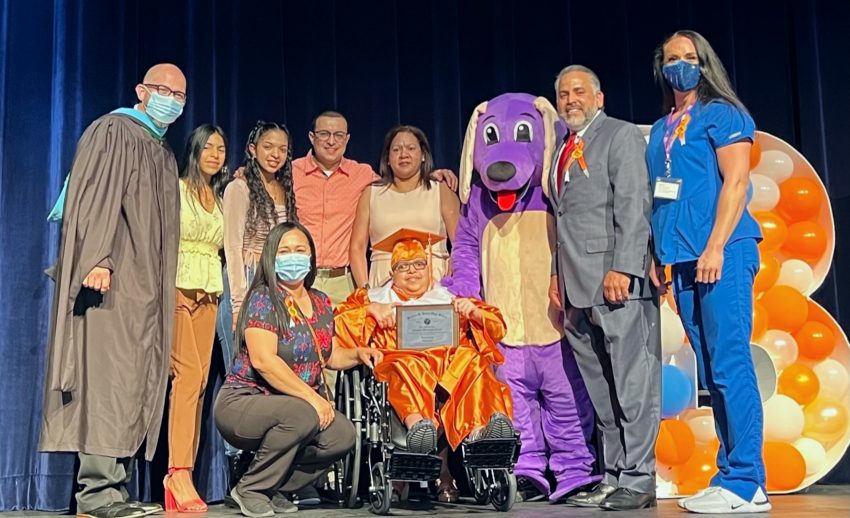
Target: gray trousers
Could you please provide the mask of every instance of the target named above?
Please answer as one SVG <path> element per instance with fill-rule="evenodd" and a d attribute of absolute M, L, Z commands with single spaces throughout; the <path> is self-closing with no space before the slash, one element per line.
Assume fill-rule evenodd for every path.
<path fill-rule="evenodd" d="M 126 487 L 132 475 L 132 458 L 119 458 L 79 453 L 80 465 L 77 481 L 83 488 L 76 494 L 77 507 L 78 513 L 86 513 L 95 509 L 118 502 L 126 502 L 129 496 Z"/>
<path fill-rule="evenodd" d="M 566 337 L 574 352 L 576 361 L 596 412 L 598 426 L 602 439 L 604 466 L 604 483 L 645 493 L 655 493 L 655 458 L 654 449 L 660 421 L 661 387 L 661 357 L 660 314 L 657 300 L 634 299 L 617 306 L 596 306 L 588 308 L 567 308 L 564 321 Z"/>
<path fill-rule="evenodd" d="M 323 431 L 319 431 L 318 417 L 313 407 L 301 398 L 285 395 L 264 395 L 257 389 L 224 385 L 221 389 L 217 398 L 214 411 L 216 424 L 224 439 L 234 446 L 247 451 L 256 451 L 256 456 L 235 488 L 240 494 L 253 493 L 270 497 L 278 490 L 286 492 L 296 491 L 314 482 L 331 466 L 353 448 L 355 440 L 355 430 L 351 422 L 338 411 L 331 425 Z"/>

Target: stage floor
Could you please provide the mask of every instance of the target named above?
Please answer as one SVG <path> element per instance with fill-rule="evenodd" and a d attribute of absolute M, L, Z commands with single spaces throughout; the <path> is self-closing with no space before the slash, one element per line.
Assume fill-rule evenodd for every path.
<path fill-rule="evenodd" d="M 471 514 L 482 517 L 494 517 L 515 516 L 523 518 L 534 518 L 539 516 L 572 518 L 602 513 L 601 510 L 578 509 L 561 505 L 549 505 L 545 503 L 517 503 L 510 513 L 498 513 L 490 507 L 462 504 L 453 506 L 438 504 L 412 502 L 405 507 L 396 507 L 391 510 L 391 516 L 412 516 L 417 515 L 440 516 L 454 516 L 462 514 Z M 845 515 L 850 511 L 850 486 L 816 486 L 810 488 L 803 494 L 772 496 L 773 509 L 770 516 L 805 517 L 825 517 Z M 323 507 L 321 508 L 306 508 L 293 516 L 333 518 L 373 516 L 365 508 L 352 510 Z M 677 507 L 675 500 L 662 500 L 656 509 L 627 513 L 628 516 L 656 516 L 663 517 L 684 516 L 688 514 Z M 213 518 L 243 516 L 235 510 L 221 505 L 213 505 L 206 514 L 185 514 L 180 516 L 208 517 Z M 1 513 L 3 518 L 25 518 L 48 516 L 52 517 L 69 516 L 62 513 L 49 513 L 30 511 Z M 177 516 L 175 513 L 154 515 L 155 516 Z"/>

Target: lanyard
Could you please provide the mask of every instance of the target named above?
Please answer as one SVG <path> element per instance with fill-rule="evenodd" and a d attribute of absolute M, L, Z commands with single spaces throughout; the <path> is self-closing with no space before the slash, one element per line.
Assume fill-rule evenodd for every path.
<path fill-rule="evenodd" d="M 663 140 L 663 144 L 665 152 L 665 177 L 671 178 L 671 152 L 674 141 L 678 139 L 681 145 L 685 145 L 685 134 L 689 123 L 691 119 L 690 112 L 694 104 L 690 104 L 686 109 L 679 119 L 678 123 L 673 127 L 673 112 L 675 108 L 673 108 L 667 118 Z"/>
<path fill-rule="evenodd" d="M 320 366 L 320 375 L 325 397 L 327 401 L 332 401 L 325 375 L 325 371 L 326 363 L 323 357 L 321 349 L 318 342 L 317 336 L 313 327 L 298 306 L 294 299 L 291 299 L 290 316 L 296 316 L 306 324 L 311 334 L 311 336 L 318 358 Z M 318 310 L 313 303 L 314 314 Z M 311 303 L 312 305 L 312 297 L 310 297 Z"/>

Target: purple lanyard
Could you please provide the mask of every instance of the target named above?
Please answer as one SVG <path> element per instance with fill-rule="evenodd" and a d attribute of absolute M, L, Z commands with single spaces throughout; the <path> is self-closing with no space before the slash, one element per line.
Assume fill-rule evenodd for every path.
<path fill-rule="evenodd" d="M 682 124 L 687 124 L 685 117 L 690 117 L 690 112 L 694 104 L 690 104 L 685 110 L 685 112 L 678 118 L 679 124 L 673 125 L 674 120 L 673 115 L 675 108 L 672 108 L 670 113 L 667 118 L 664 135 L 663 136 L 663 144 L 665 152 L 665 176 L 669 178 L 671 175 L 671 152 L 673 144 L 676 139 L 672 136 Z"/>

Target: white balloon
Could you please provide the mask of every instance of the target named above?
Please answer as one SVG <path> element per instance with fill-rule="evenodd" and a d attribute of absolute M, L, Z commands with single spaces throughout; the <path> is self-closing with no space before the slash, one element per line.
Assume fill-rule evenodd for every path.
<path fill-rule="evenodd" d="M 684 344 L 685 336 L 685 331 L 680 318 L 669 306 L 665 305 L 661 307 L 661 325 L 662 347 L 662 352 L 665 356 L 674 354 L 678 352 Z"/>
<path fill-rule="evenodd" d="M 761 158 L 758 164 L 751 173 L 765 176 L 770 178 L 777 184 L 787 179 L 792 175 L 794 167 L 793 162 L 790 156 L 784 152 L 777 150 L 763 150 L 761 154 Z"/>
<path fill-rule="evenodd" d="M 673 497 L 678 495 L 678 490 L 676 484 L 670 481 L 665 480 L 659 477 L 656 481 L 656 496 L 659 498 L 666 498 Z"/>
<path fill-rule="evenodd" d="M 820 387 L 818 397 L 825 397 L 840 400 L 844 397 L 850 385 L 850 378 L 847 371 L 842 364 L 833 359 L 827 359 L 813 366 L 813 370 L 818 378 Z"/>
<path fill-rule="evenodd" d="M 781 373 L 784 368 L 796 362 L 798 355 L 798 347 L 796 341 L 788 332 L 772 329 L 767 332 L 755 342 L 766 350 L 773 360 L 777 374 Z"/>
<path fill-rule="evenodd" d="M 780 191 L 776 182 L 769 177 L 759 174 L 751 174 L 750 179 L 753 189 L 753 193 L 752 198 L 749 204 L 749 209 L 754 212 L 759 211 L 770 211 L 778 204 L 780 197 Z"/>
<path fill-rule="evenodd" d="M 717 437 L 714 417 L 711 411 L 705 412 L 694 413 L 688 416 L 682 415 L 681 418 L 689 426 L 693 433 L 697 443 L 708 443 Z"/>
<path fill-rule="evenodd" d="M 764 405 L 763 413 L 764 431 L 764 441 L 792 442 L 800 438 L 802 434 L 805 420 L 803 411 L 799 404 L 788 396 L 777 394 L 770 398 Z"/>
<path fill-rule="evenodd" d="M 814 281 L 814 276 L 812 268 L 804 261 L 797 259 L 789 259 L 782 263 L 778 279 L 775 285 L 783 285 L 791 287 L 802 293 L 806 293 L 811 287 Z"/>
<path fill-rule="evenodd" d="M 824 467 L 826 463 L 826 452 L 824 446 L 814 439 L 803 437 L 794 442 L 793 445 L 801 454 L 805 460 L 807 476 L 813 475 L 819 473 Z"/>

